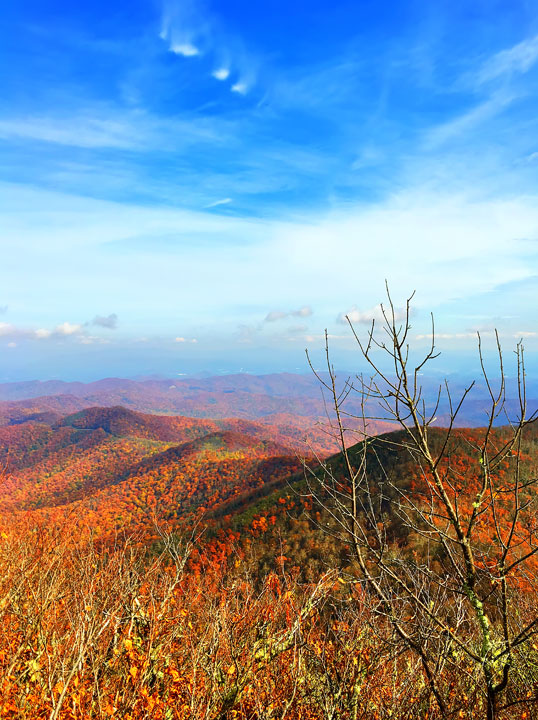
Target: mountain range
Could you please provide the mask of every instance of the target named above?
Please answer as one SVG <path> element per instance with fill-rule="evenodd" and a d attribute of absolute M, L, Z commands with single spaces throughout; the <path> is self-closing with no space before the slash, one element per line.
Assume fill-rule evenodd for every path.
<path fill-rule="evenodd" d="M 128 379 L 110 378 L 88 383 L 55 380 L 8 383 L 0 384 L 0 425 L 8 425 L 31 420 L 53 423 L 61 417 L 89 407 L 109 407 L 120 406 L 145 413 L 221 419 L 232 417 L 258 421 L 265 424 L 292 427 L 306 431 L 319 421 L 325 421 L 332 405 L 330 396 L 313 373 L 307 375 L 287 373 L 260 375 L 241 374 L 199 377 Z M 489 399 L 487 387 L 483 381 L 476 383 L 459 413 L 457 424 L 463 428 L 484 425 Z M 436 403 L 440 383 L 438 377 L 422 377 L 423 397 L 432 407 Z M 360 391 L 353 390 L 346 399 L 346 411 L 352 416 L 362 416 L 363 402 Z M 517 412 L 517 388 L 510 381 L 507 386 L 507 417 L 498 418 L 500 425 Z M 377 406 L 371 401 L 366 404 L 367 414 L 382 418 L 382 424 L 371 422 L 370 429 L 373 433 L 390 428 Z M 437 423 L 441 426 L 448 423 L 448 401 L 443 395 L 437 411 Z M 453 399 L 462 395 L 466 385 L 460 378 L 450 384 Z M 531 384 L 526 388 L 529 406 L 538 405 L 538 388 Z M 338 373 L 339 389 L 349 376 L 355 380 L 355 386 L 360 389 L 360 384 L 350 373 Z M 327 373 L 320 373 L 321 380 L 327 380 Z"/>

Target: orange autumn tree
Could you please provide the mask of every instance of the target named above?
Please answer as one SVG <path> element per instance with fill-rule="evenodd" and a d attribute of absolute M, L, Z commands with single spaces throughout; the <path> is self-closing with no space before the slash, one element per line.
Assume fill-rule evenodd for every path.
<path fill-rule="evenodd" d="M 423 712 L 440 712 L 443 717 L 456 717 L 468 707 L 472 695 L 478 711 L 489 720 L 510 716 L 523 702 L 536 701 L 537 667 L 533 636 L 538 630 L 538 615 L 535 599 L 538 588 L 538 529 L 536 517 L 536 475 L 530 452 L 536 412 L 527 412 L 524 353 L 521 343 L 516 347 L 517 405 L 515 411 L 507 405 L 504 357 L 496 334 L 499 376 L 495 383 L 486 370 L 480 336 L 478 350 L 488 402 L 484 429 L 470 431 L 457 429 L 457 416 L 474 383 L 455 401 L 446 382 L 429 408 L 420 379 L 424 368 L 437 356 L 432 318 L 432 341 L 429 350 L 414 364 L 409 343 L 411 296 L 403 313 L 396 309 L 387 288 L 388 304 L 382 307 L 383 321 L 380 335 L 374 321 L 363 339 L 348 320 L 362 358 L 372 370 L 372 378 L 357 376 L 339 386 L 326 342 L 327 375 L 316 374 L 332 403 L 331 430 L 340 443 L 342 456 L 308 472 L 310 492 L 332 518 L 327 529 L 349 548 L 356 572 L 349 581 L 363 585 L 362 602 L 368 602 L 386 631 L 386 642 L 400 645 L 402 652 L 418 659 L 424 679 Z M 372 417 L 392 419 L 398 431 L 374 438 L 367 435 L 357 446 L 350 443 L 349 418 L 345 402 L 357 392 L 362 400 L 364 427 Z M 454 694 L 453 673 L 467 678 L 468 695 Z M 433 426 L 443 401 L 448 409 L 445 429 Z"/>

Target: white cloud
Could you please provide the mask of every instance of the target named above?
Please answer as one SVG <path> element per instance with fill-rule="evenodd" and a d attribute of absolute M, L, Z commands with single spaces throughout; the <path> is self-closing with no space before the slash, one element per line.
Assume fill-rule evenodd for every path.
<path fill-rule="evenodd" d="M 185 57 L 193 57 L 199 55 L 200 51 L 197 47 L 192 44 L 188 43 L 183 43 L 181 44 L 172 44 L 170 47 L 170 51 L 175 54 L 181 55 Z"/>
<path fill-rule="evenodd" d="M 65 335 L 67 336 L 76 334 L 81 332 L 82 328 L 81 324 L 72 324 L 67 321 L 55 327 L 55 333 L 61 335 Z"/>
<path fill-rule="evenodd" d="M 9 348 L 13 348 L 17 347 L 17 343 L 12 341 L 12 342 L 7 343 L 7 347 Z"/>
<path fill-rule="evenodd" d="M 343 312 L 338 315 L 337 320 L 340 324 L 347 324 L 348 318 L 351 323 L 370 324 L 374 321 L 379 322 L 384 322 L 385 319 L 381 303 L 372 308 L 362 311 L 358 309 L 356 305 L 346 312 Z M 394 320 L 399 321 L 404 320 L 406 316 L 406 311 L 402 308 L 395 308 Z M 391 318 L 390 312 L 387 317 Z M 387 312 L 387 307 L 385 307 L 385 312 Z"/>
<path fill-rule="evenodd" d="M 266 322 L 273 322 L 289 317 L 299 317 L 303 318 L 311 316 L 313 313 L 311 306 L 303 306 L 298 309 L 290 311 L 270 311 L 266 316 L 264 320 Z"/>
<path fill-rule="evenodd" d="M 34 331 L 29 332 L 30 336 L 39 339 L 57 338 L 73 336 L 84 336 L 84 329 L 82 324 L 74 324 L 67 321 L 58 325 L 52 330 L 44 328 L 40 328 Z"/>
<path fill-rule="evenodd" d="M 83 326 L 79 324 L 73 324 L 66 322 L 57 326 L 52 330 L 45 328 L 32 329 L 30 328 L 20 327 L 7 323 L 0 322 L 0 336 L 10 337 L 14 340 L 17 339 L 40 340 L 52 338 L 57 338 L 69 336 L 83 336 Z"/>
<path fill-rule="evenodd" d="M 249 89 L 248 85 L 244 82 L 238 82 L 231 86 L 231 91 L 242 95 L 246 95 Z"/>
<path fill-rule="evenodd" d="M 217 69 L 212 72 L 212 76 L 216 79 L 221 81 L 225 81 L 229 76 L 230 75 L 230 71 L 227 67 L 222 67 Z"/>
<path fill-rule="evenodd" d="M 197 56 L 200 52 L 199 42 L 203 42 L 209 31 L 209 21 L 204 16 L 199 0 L 183 0 L 179 2 L 175 0 L 164 0 L 161 30 L 159 36 L 162 40 L 168 43 L 169 51 L 187 57 Z"/>
<path fill-rule="evenodd" d="M 186 343 L 195 344 L 199 341 L 195 338 L 190 338 L 190 339 L 179 336 L 175 338 L 174 342 L 179 343 Z"/>

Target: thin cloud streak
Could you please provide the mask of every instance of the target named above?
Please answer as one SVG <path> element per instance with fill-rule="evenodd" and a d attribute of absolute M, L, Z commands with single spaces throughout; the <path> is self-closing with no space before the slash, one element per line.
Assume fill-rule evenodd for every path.
<path fill-rule="evenodd" d="M 500 51 L 483 64 L 477 74 L 476 78 L 477 84 L 484 84 L 508 75 L 517 73 L 522 74 L 526 73 L 538 62 L 538 35 L 534 35 L 507 49 Z"/>
<path fill-rule="evenodd" d="M 149 149 L 179 149 L 198 143 L 209 143 L 216 146 L 227 139 L 226 125 L 221 123 L 218 128 L 215 122 L 195 120 L 161 119 L 146 113 L 112 110 L 97 106 L 90 114 L 67 115 L 63 113 L 37 117 L 31 119 L 20 117 L 0 120 L 0 139 L 12 141 L 21 140 L 33 140 L 45 143 L 91 149 L 99 149 L 136 150 L 147 153 Z"/>
<path fill-rule="evenodd" d="M 224 199 L 217 200 L 204 206 L 207 209 L 216 207 L 229 204 L 234 201 L 230 198 L 222 198 Z"/>

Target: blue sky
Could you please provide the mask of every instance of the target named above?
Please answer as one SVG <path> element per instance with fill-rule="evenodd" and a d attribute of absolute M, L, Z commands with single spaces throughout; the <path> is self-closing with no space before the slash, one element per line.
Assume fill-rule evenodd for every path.
<path fill-rule="evenodd" d="M 537 295 L 538 251 L 538 10 L 532 2 L 341 2 L 186 2 L 182 0 L 84 1 L 21 0 L 4 8 L 0 34 L 2 93 L 0 99 L 0 380 L 57 376 L 87 378 L 116 374 L 209 370 L 305 370 L 304 347 L 317 353 L 326 327 L 337 358 L 350 367 L 353 344 L 340 316 L 346 313 L 361 327 L 377 315 L 386 277 L 398 303 L 416 289 L 413 341 L 427 344 L 429 311 L 435 312 L 440 347 L 462 358 L 473 351 L 477 329 L 489 340 L 494 326 L 509 349 L 522 336 L 529 351 L 538 350 Z"/>

